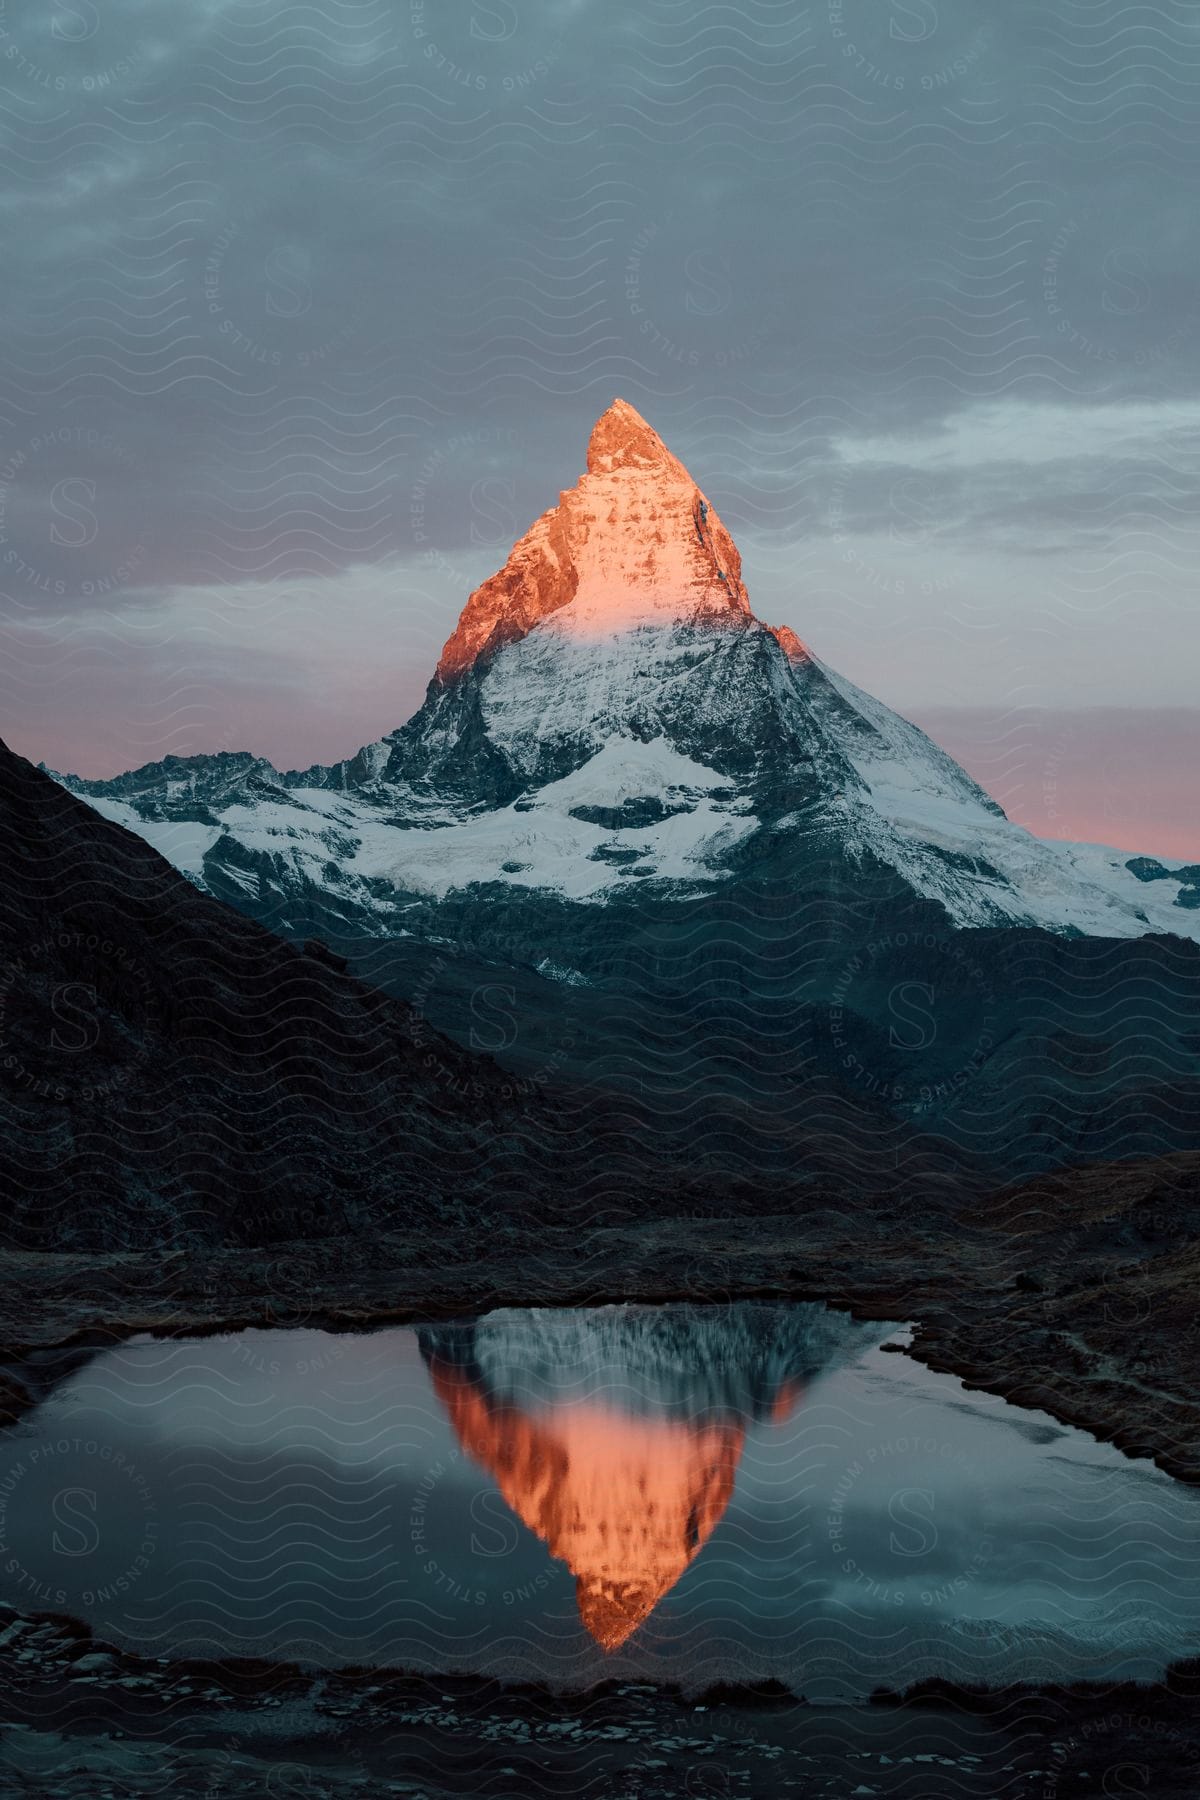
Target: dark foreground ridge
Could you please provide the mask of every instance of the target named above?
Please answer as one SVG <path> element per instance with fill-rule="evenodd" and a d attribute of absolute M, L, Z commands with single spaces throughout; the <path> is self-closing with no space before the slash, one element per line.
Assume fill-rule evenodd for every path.
<path fill-rule="evenodd" d="M 543 1058 L 543 1069 L 505 1068 L 441 1034 L 423 1014 L 421 962 L 409 970 L 416 1005 L 361 980 L 319 939 L 289 943 L 191 884 L 143 840 L 102 816 L 0 745 L 0 1182 L 8 1199 L 0 1242 L 14 1249 L 105 1252 L 273 1244 L 404 1228 L 470 1236 L 484 1224 L 492 1242 L 549 1224 L 634 1221 L 653 1211 L 705 1215 L 816 1206 L 835 1195 L 892 1193 L 901 1177 L 920 1192 L 933 1179 L 968 1179 L 971 1157 L 812 1070 L 806 1105 L 765 1133 L 769 1156 L 746 1163 L 747 1109 L 728 1109 L 718 1135 L 733 1154 L 700 1153 L 660 1099 L 601 1083 L 586 1054 Z M 462 1034 L 471 1039 L 471 1008 L 510 994 L 506 968 L 478 969 Z M 441 967 L 445 955 L 427 944 L 425 963 Z M 599 1042 L 585 1020 L 579 1038 Z"/>
<path fill-rule="evenodd" d="M 440 1232 L 519 1209 L 533 1219 L 563 1191 L 580 1199 L 603 1180 L 611 1143 L 580 1097 L 573 1111 L 432 1030 L 413 1007 L 364 985 L 320 942 L 292 946 L 194 888 L 143 841 L 106 820 L 0 744 L 0 1188 L 4 1195 L 3 1241 L 12 1249 L 101 1252 L 283 1242 L 399 1226 Z"/>

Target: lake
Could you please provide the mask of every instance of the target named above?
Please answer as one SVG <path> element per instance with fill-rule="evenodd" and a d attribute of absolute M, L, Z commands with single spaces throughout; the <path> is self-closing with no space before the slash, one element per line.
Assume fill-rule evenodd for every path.
<path fill-rule="evenodd" d="M 904 1327 L 859 1323 L 819 1305 L 745 1304 L 496 1311 L 475 1321 L 347 1335 L 317 1330 L 245 1331 L 197 1340 L 134 1339 L 75 1368 L 0 1444 L 0 1597 L 30 1609 L 72 1612 L 110 1639 L 159 1656 L 263 1656 L 325 1667 L 362 1663 L 531 1679 L 570 1689 L 612 1678 L 682 1685 L 774 1679 L 813 1700 L 836 1701 L 933 1675 L 998 1685 L 1016 1680 L 1155 1678 L 1170 1660 L 1200 1651 L 1200 1494 L 1074 1430 L 932 1373 L 903 1353 Z"/>

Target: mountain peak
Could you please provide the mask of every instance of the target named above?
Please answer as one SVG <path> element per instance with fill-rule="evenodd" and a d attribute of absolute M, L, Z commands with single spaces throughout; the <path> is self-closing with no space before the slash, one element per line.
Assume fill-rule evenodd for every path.
<path fill-rule="evenodd" d="M 436 671 L 443 684 L 466 671 L 482 657 L 522 638 L 554 613 L 556 630 L 593 640 L 646 626 L 755 623 L 741 575 L 741 558 L 732 538 L 693 477 L 632 405 L 617 398 L 595 424 L 588 444 L 587 471 L 516 543 L 504 568 L 471 594 Z"/>
<path fill-rule="evenodd" d="M 687 472 L 636 408 L 621 398 L 616 398 L 596 422 L 589 441 L 586 466 L 589 474 L 612 474 L 622 469 L 661 470 L 687 478 Z"/>

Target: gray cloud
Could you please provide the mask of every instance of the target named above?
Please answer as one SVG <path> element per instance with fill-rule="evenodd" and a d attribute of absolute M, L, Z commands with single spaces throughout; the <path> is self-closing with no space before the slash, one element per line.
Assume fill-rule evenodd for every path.
<path fill-rule="evenodd" d="M 267 685 L 273 648 L 292 703 L 282 752 L 278 710 L 264 704 L 261 749 L 295 760 L 343 751 L 400 721 L 429 672 L 416 666 L 511 540 L 578 473 L 591 420 L 617 391 L 639 404 L 694 469 L 738 536 L 757 607 L 896 704 L 1184 702 L 1200 639 L 1191 593 L 1197 489 L 1193 404 L 1200 389 L 1200 254 L 1192 227 L 1191 152 L 1200 100 L 1200 31 L 1177 11 L 954 0 L 827 0 L 686 6 L 671 0 L 313 0 L 308 2 L 0 0 L 0 165 L 9 249 L 1 310 L 0 601 L 5 733 L 53 763 L 93 738 L 100 761 L 202 746 L 204 709 L 183 728 L 169 696 L 195 679 L 213 719 L 242 710 L 249 644 Z M 371 665 L 370 705 L 323 692 L 331 620 L 342 633 L 338 668 Z M 144 712 L 123 736 L 131 665 L 141 669 Z"/>

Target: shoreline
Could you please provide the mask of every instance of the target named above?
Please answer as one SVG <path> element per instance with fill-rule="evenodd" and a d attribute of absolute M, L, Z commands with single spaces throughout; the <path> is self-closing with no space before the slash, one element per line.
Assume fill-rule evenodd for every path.
<path fill-rule="evenodd" d="M 930 1765 L 923 1796 L 984 1796 L 1007 1790 L 1015 1776 L 1028 1792 L 1077 1795 L 1109 1791 L 1083 1784 L 1106 1754 L 1145 1770 L 1148 1790 L 1165 1800 L 1191 1800 L 1200 1763 L 1200 1660 L 1176 1664 L 1155 1684 L 1015 1684 L 992 1691 L 933 1680 L 837 1706 L 810 1702 L 773 1686 L 723 1685 L 695 1695 L 645 1683 L 605 1682 L 579 1694 L 458 1674 L 432 1676 L 379 1666 L 326 1670 L 254 1659 L 168 1659 L 120 1649 L 69 1616 L 23 1612 L 0 1603 L 0 1767 L 21 1774 L 40 1757 L 56 1765 L 53 1793 L 88 1800 L 115 1771 L 159 1786 L 125 1790 L 232 1796 L 271 1795 L 270 1769 L 283 1753 L 306 1794 L 370 1797 L 409 1791 L 426 1797 L 534 1790 L 548 1771 L 584 1795 L 612 1793 L 608 1780 L 651 1776 L 653 1785 L 619 1790 L 687 1800 L 699 1792 L 737 1790 L 763 1800 L 784 1792 L 842 1795 L 848 1775 L 871 1774 L 870 1794 L 909 1796 L 913 1763 Z M 517 1775 L 535 1784 L 512 1790 L 504 1784 Z"/>
<path fill-rule="evenodd" d="M 0 1762 L 24 1782 L 45 1760 L 79 1774 L 52 1787 L 67 1800 L 87 1800 L 107 1782 L 136 1779 L 184 1795 L 268 1795 L 267 1765 L 279 1752 L 282 1709 L 288 1707 L 287 1757 L 311 1779 L 305 1792 L 370 1799 L 395 1792 L 397 1776 L 430 1800 L 485 1791 L 536 1790 L 549 1766 L 582 1797 L 620 1791 L 687 1800 L 698 1791 L 738 1791 L 763 1800 L 783 1793 L 907 1795 L 914 1760 L 929 1768 L 928 1795 L 971 1799 L 1009 1790 L 1016 1777 L 1055 1800 L 1089 1793 L 1097 1761 L 1135 1762 L 1162 1800 L 1192 1800 L 1200 1773 L 1200 1662 L 1175 1664 L 1157 1684 L 1016 1685 L 989 1691 L 929 1680 L 903 1692 L 879 1691 L 852 1709 L 815 1706 L 780 1689 L 726 1687 L 696 1696 L 629 1682 L 570 1695 L 462 1675 L 429 1676 L 380 1667 L 332 1671 L 254 1660 L 172 1662 L 114 1648 L 78 1619 L 0 1607 Z M 1015 1404 L 1038 1409 L 1190 1484 L 1200 1483 L 1200 1405 L 1170 1393 L 1187 1384 L 1198 1338 L 1170 1304 L 1140 1326 L 1136 1346 L 1121 1328 L 1142 1269 L 1071 1240 L 1069 1283 L 1028 1233 L 1007 1229 L 999 1208 L 987 1225 L 884 1208 L 848 1211 L 831 1200 L 803 1217 L 665 1220 L 494 1243 L 487 1254 L 433 1254 L 428 1240 L 405 1234 L 190 1256 L 0 1254 L 0 1418 L 12 1425 L 94 1354 L 139 1334 L 196 1338 L 249 1329 L 312 1328 L 350 1333 L 476 1314 L 500 1306 L 583 1306 L 626 1302 L 725 1305 L 748 1299 L 821 1302 L 863 1319 L 911 1322 L 912 1342 L 893 1350 Z M 1187 1292 L 1190 1244 L 1162 1259 L 1157 1276 Z M 1123 1347 L 1165 1380 L 1161 1392 L 1115 1355 Z"/>
<path fill-rule="evenodd" d="M 1200 1247 L 1191 1244 L 1185 1215 L 1166 1250 L 1144 1258 L 1128 1253 L 1128 1218 L 1107 1213 L 1099 1243 L 1088 1249 L 1088 1223 L 1054 1218 L 1040 1234 L 1014 1229 L 998 1205 L 987 1223 L 951 1219 L 941 1202 L 924 1219 L 859 1203 L 852 1213 L 831 1203 L 797 1216 L 667 1219 L 580 1234 L 548 1228 L 534 1239 L 502 1238 L 486 1254 L 432 1255 L 428 1239 L 395 1232 L 365 1240 L 318 1240 L 264 1250 L 219 1250 L 199 1256 L 0 1254 L 0 1421 L 11 1422 L 40 1401 L 62 1367 L 137 1334 L 198 1337 L 248 1329 L 315 1328 L 346 1333 L 474 1315 L 501 1307 L 585 1307 L 619 1303 L 720 1305 L 744 1300 L 819 1301 L 864 1320 L 912 1322 L 909 1354 L 933 1370 L 1087 1433 L 1191 1486 L 1200 1482 Z M 1136 1209 L 1139 1185 L 1122 1169 Z M 1112 1234 L 1122 1242 L 1118 1259 L 1107 1248 Z"/>

